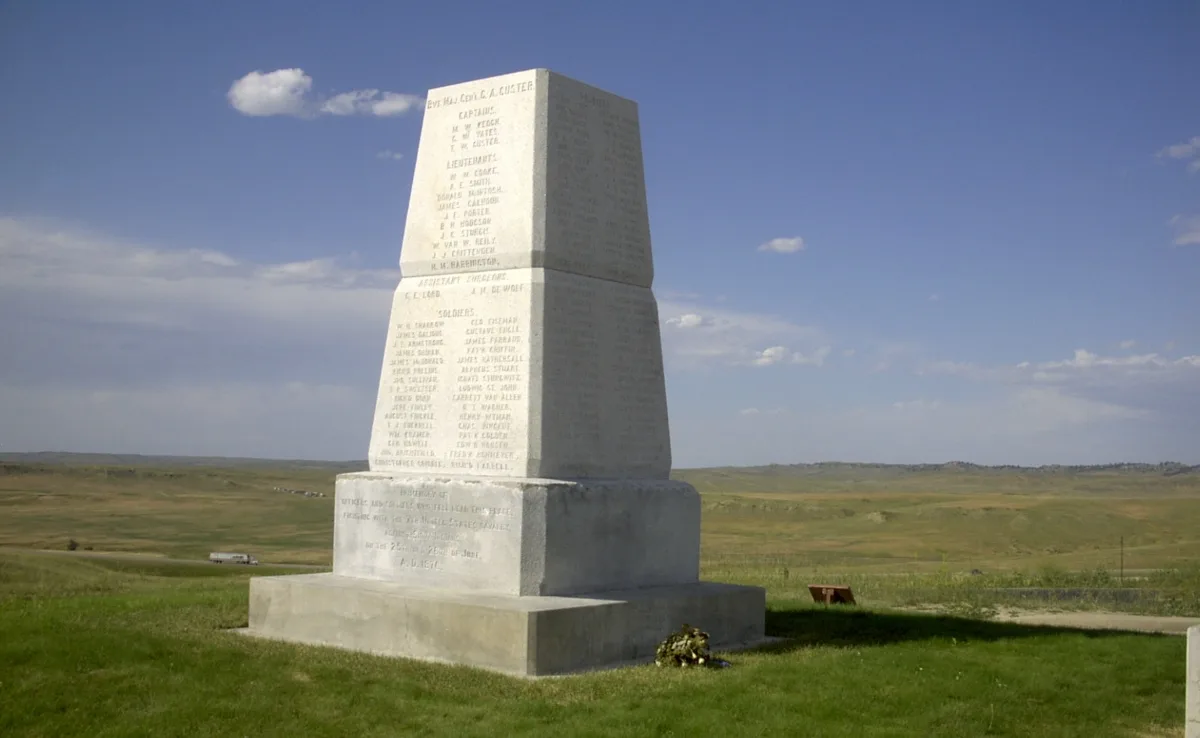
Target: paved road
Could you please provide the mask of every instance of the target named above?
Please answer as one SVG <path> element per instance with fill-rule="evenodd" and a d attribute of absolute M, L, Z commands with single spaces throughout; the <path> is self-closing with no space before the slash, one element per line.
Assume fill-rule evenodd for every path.
<path fill-rule="evenodd" d="M 152 563 L 172 563 L 186 565 L 212 565 L 207 559 L 182 559 L 170 558 L 152 554 L 145 554 L 122 552 L 70 551 L 14 548 L 4 547 L 0 550 L 15 551 L 23 553 L 56 556 L 91 558 Z M 328 566 L 279 563 L 260 561 L 259 566 L 278 568 L 288 568 L 312 570 L 328 569 Z"/>

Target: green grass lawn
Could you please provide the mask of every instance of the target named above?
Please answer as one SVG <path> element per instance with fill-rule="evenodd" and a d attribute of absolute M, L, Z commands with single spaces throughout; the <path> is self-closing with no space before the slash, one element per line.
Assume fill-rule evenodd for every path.
<path fill-rule="evenodd" d="M 768 633 L 788 640 L 768 650 L 728 655 L 734 666 L 723 670 L 663 670 L 651 666 L 531 682 L 473 670 L 250 639 L 228 631 L 246 624 L 248 578 L 277 571 L 161 564 L 151 571 L 136 564 L 0 552 L 0 736 L 236 736 L 563 735 L 998 736 L 1168 736 L 1182 732 L 1185 644 L 1179 637 L 1074 631 L 860 609 L 814 607 L 797 600 L 771 598 Z"/>
<path fill-rule="evenodd" d="M 1182 733 L 1185 643 L 1178 637 L 1075 631 L 990 622 L 986 617 L 1018 588 L 1138 589 L 1147 596 L 1119 604 L 1085 598 L 1053 606 L 1200 616 L 1200 474 L 1166 476 L 1115 471 L 1047 474 L 987 470 L 923 471 L 852 467 L 678 472 L 702 492 L 702 575 L 709 580 L 756 584 L 768 589 L 768 633 L 787 640 L 769 649 L 731 655 L 732 669 L 676 672 L 648 667 L 530 682 L 472 670 L 254 640 L 229 632 L 246 624 L 249 576 L 299 573 L 294 569 L 175 563 L 170 558 L 201 562 L 211 550 L 243 550 L 271 563 L 330 564 L 334 475 L 347 469 L 315 465 L 163 466 L 110 467 L 0 463 L 0 736 L 693 735 L 884 736 L 1174 736 Z M 825 609 L 809 601 L 808 583 L 850 583 L 862 607 Z M 64 552 L 69 539 L 98 552 L 126 553 L 108 559 Z M 896 608 L 932 604 L 952 615 L 915 615 Z M 316 498 L 278 492 L 277 487 L 325 492 Z M 52 549 L 59 554 L 22 553 L 17 549 Z"/>

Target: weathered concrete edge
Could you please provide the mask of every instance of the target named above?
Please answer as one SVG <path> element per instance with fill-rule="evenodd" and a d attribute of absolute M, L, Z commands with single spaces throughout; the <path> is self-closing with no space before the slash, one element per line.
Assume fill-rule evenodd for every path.
<path fill-rule="evenodd" d="M 247 634 L 270 639 L 429 662 L 469 665 L 489 671 L 525 677 L 577 674 L 653 661 L 654 646 L 682 622 L 696 623 L 718 635 L 711 644 L 714 652 L 746 649 L 777 642 L 765 637 L 765 589 L 717 582 L 603 593 L 591 598 L 471 596 L 328 575 L 258 577 L 252 580 Z M 481 626 L 490 634 L 485 642 L 471 644 Z"/>
<path fill-rule="evenodd" d="M 359 653 L 389 659 L 410 661 L 469 669 L 531 681 L 569 678 L 648 665 L 654 661 L 653 657 L 648 657 L 581 669 L 569 673 L 537 675 L 520 672 L 495 669 L 477 665 L 460 663 L 449 660 L 430 657 L 398 656 L 384 651 L 364 651 L 324 642 L 257 632 L 248 627 L 230 628 L 226 632 L 255 639 L 300 645 L 316 648 L 329 649 L 352 653 Z M 765 636 L 755 641 L 725 645 L 712 649 L 712 654 L 717 657 L 727 654 L 749 651 L 790 641 L 786 638 Z"/>

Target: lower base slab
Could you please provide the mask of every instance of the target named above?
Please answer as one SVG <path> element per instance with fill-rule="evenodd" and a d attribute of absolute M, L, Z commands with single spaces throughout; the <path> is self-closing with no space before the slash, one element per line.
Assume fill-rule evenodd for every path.
<path fill-rule="evenodd" d="M 765 642 L 765 589 L 709 582 L 594 594 L 583 597 L 524 597 L 446 592 L 327 574 L 251 578 L 248 636 L 335 647 L 381 655 L 468 665 L 520 676 L 544 676 L 593 670 L 653 660 L 656 646 L 685 622 L 708 631 L 714 652 Z"/>

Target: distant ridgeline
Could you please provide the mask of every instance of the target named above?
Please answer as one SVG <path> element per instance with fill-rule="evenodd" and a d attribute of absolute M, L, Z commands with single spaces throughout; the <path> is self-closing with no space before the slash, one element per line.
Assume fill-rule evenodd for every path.
<path fill-rule="evenodd" d="M 675 472 L 695 472 L 699 471 L 782 476 L 802 476 L 854 471 L 858 472 L 907 473 L 963 472 L 1061 474 L 1119 472 L 1172 476 L 1200 472 L 1200 466 L 1168 461 L 1151 464 L 1126 462 L 1092 465 L 1046 465 L 1031 467 L 1012 465 L 983 465 L 959 461 L 951 461 L 946 463 L 894 464 L 843 462 L 820 462 L 803 464 L 676 469 Z M 249 468 L 330 470 L 350 472 L 367 470 L 367 460 L 336 461 L 271 459 L 235 457 L 168 456 L 58 452 L 35 452 L 31 453 L 0 453 L 0 463 L 88 466 Z"/>
<path fill-rule="evenodd" d="M 200 467 L 215 468 L 304 469 L 345 472 L 363 471 L 367 469 L 367 460 L 335 461 L 266 459 L 258 458 L 191 456 L 164 456 L 129 454 L 76 453 L 71 452 L 34 452 L 30 453 L 0 453 L 0 463 L 43 465 L 148 467 Z"/>
<path fill-rule="evenodd" d="M 702 471 L 783 476 L 802 476 L 854 471 L 860 472 L 873 471 L 892 473 L 979 472 L 987 473 L 1060 474 L 1122 472 L 1171 476 L 1192 473 L 1200 473 L 1200 465 L 1187 465 L 1179 462 L 1139 463 L 1124 462 L 1092 465 L 1044 465 L 1033 467 L 1014 465 L 982 465 L 958 460 L 944 463 L 897 464 L 842 462 L 821 462 L 789 465 L 775 464 L 760 466 L 730 467 L 713 467 Z M 700 471 L 698 468 L 678 471 Z"/>

